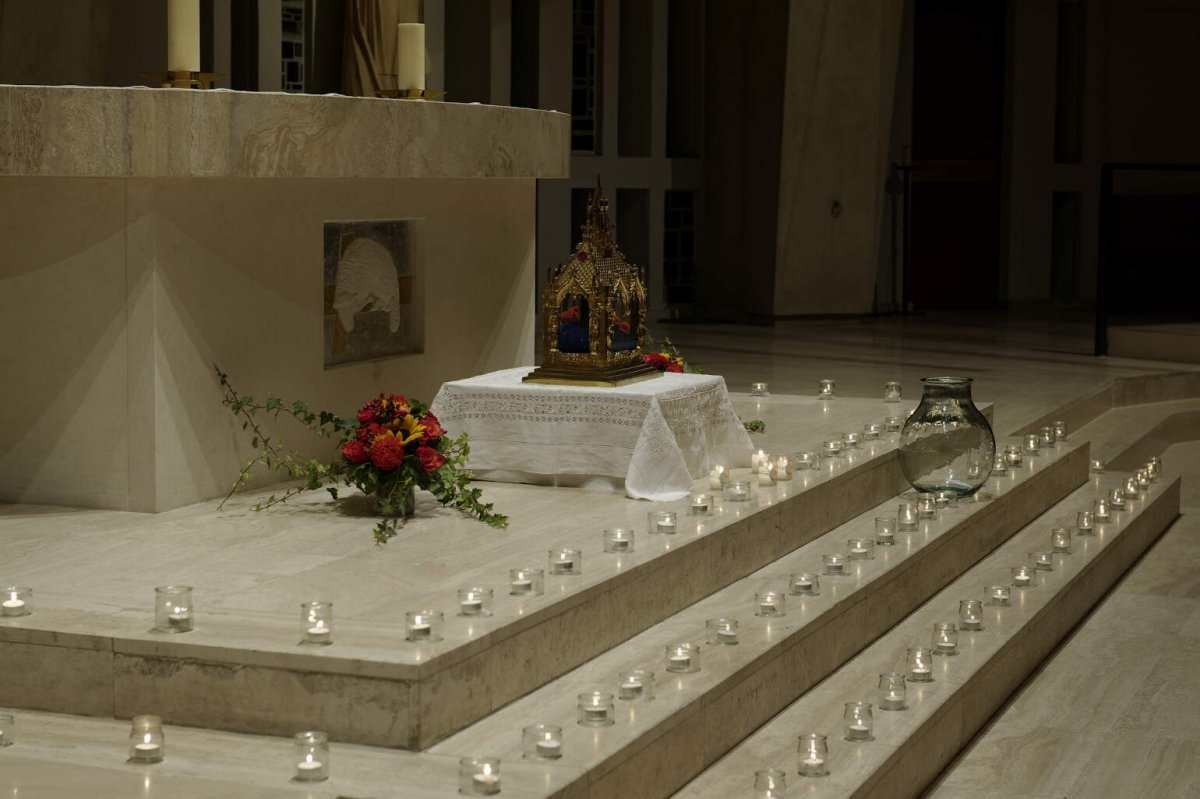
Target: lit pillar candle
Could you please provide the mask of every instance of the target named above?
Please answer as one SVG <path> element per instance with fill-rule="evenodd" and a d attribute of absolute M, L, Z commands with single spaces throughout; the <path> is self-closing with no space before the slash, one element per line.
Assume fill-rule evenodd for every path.
<path fill-rule="evenodd" d="M 421 23 L 399 23 L 397 29 L 395 65 L 398 90 L 425 90 L 425 26 Z"/>
<path fill-rule="evenodd" d="M 200 72 L 200 0 L 168 0 L 167 9 L 168 29 L 167 71 Z"/>

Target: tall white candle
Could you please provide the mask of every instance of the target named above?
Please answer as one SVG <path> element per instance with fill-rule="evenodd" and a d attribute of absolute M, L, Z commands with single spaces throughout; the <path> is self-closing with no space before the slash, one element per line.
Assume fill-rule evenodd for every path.
<path fill-rule="evenodd" d="M 167 69 L 171 71 L 181 71 L 196 72 L 200 71 L 200 0 L 168 0 L 167 11 L 168 26 Z"/>
<path fill-rule="evenodd" d="M 397 85 L 398 90 L 415 89 L 425 89 L 425 26 L 421 23 L 398 23 L 396 45 L 396 63 Z"/>

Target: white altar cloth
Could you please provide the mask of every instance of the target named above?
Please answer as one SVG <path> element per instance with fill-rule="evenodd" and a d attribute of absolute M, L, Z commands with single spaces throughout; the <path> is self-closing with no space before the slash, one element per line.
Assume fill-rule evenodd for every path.
<path fill-rule="evenodd" d="M 450 435 L 469 433 L 471 450 L 469 466 L 478 479 L 556 485 L 594 485 L 598 480 L 624 489 L 628 497 L 661 501 L 677 500 L 690 492 L 694 480 L 708 473 L 713 465 L 748 466 L 753 444 L 733 409 L 723 377 L 713 375 L 665 373 L 660 377 L 611 388 L 566 386 L 520 382 L 532 367 L 519 367 L 443 384 L 430 407 Z"/>

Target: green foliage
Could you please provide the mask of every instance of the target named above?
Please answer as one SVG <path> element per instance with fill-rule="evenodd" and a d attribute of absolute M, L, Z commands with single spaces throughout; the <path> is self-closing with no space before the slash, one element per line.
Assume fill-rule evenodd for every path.
<path fill-rule="evenodd" d="M 761 420 L 751 420 L 751 421 L 743 423 L 745 428 L 748 433 L 764 433 L 766 429 L 765 423 Z"/>
<path fill-rule="evenodd" d="M 703 370 L 692 365 L 690 361 L 685 358 L 679 350 L 668 337 L 664 337 L 660 345 L 647 328 L 643 338 L 642 351 L 647 353 L 664 352 L 673 357 L 677 358 L 683 362 L 684 373 L 704 374 Z"/>

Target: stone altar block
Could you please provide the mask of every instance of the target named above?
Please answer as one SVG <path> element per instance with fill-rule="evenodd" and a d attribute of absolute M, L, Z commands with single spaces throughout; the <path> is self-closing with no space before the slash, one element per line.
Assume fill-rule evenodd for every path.
<path fill-rule="evenodd" d="M 123 88 L 0 86 L 0 334 L 7 343 L 0 366 L 9 394 L 0 408 L 0 500 L 146 511 L 170 509 L 224 493 L 246 452 L 233 419 L 221 405 L 212 365 L 219 364 L 245 393 L 274 393 L 345 413 L 381 389 L 430 398 L 444 381 L 534 361 L 535 180 L 569 175 L 569 117 L 558 113 L 500 107 L 326 96 Z M 396 290 L 331 296 L 324 282 L 326 223 L 410 220 L 409 267 Z M 421 337 L 397 336 L 402 354 L 326 366 L 327 315 L 334 303 L 356 302 L 369 317 L 378 293 L 382 326 L 421 325 Z M 370 244 L 355 251 L 359 263 L 387 260 Z"/>

